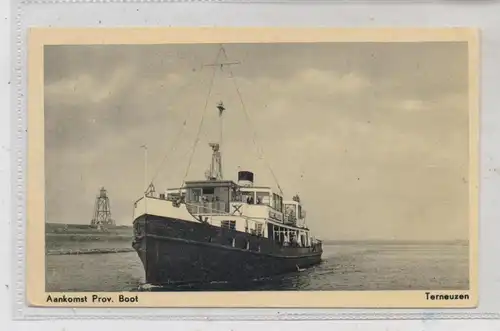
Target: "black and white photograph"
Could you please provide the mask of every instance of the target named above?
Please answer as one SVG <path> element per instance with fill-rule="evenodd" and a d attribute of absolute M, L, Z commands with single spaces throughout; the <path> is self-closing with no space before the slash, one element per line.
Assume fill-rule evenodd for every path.
<path fill-rule="evenodd" d="M 387 40 L 292 41 L 256 41 L 135 43 L 72 43 L 43 45 L 43 83 L 40 132 L 43 153 L 44 223 L 44 291 L 50 293 L 47 303 L 56 302 L 60 293 L 124 292 L 132 302 L 143 294 L 242 292 L 258 293 L 319 292 L 346 293 L 400 291 L 419 291 L 422 301 L 442 301 L 441 305 L 456 304 L 475 289 L 474 268 L 475 239 L 474 172 L 474 103 L 471 82 L 471 45 L 468 39 L 395 41 Z"/>

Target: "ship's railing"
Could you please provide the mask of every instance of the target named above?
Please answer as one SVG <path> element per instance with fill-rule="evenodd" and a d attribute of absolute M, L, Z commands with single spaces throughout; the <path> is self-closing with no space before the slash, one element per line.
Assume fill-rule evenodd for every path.
<path fill-rule="evenodd" d="M 214 202 L 190 202 L 186 204 L 186 206 L 189 212 L 194 215 L 198 215 L 202 214 L 207 215 L 215 215 L 226 214 L 228 213 L 227 206 L 225 202 L 216 201 Z"/>

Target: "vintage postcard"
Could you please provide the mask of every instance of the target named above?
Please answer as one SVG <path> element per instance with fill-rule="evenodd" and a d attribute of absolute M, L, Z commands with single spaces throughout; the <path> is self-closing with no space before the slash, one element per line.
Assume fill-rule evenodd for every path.
<path fill-rule="evenodd" d="M 241 28 L 98 28 L 65 29 L 35 28 L 29 32 L 28 127 L 27 296 L 30 305 L 68 307 L 267 307 L 448 308 L 475 307 L 478 303 L 477 255 L 478 203 L 478 74 L 479 60 L 478 31 L 470 29 L 327 29 Z"/>

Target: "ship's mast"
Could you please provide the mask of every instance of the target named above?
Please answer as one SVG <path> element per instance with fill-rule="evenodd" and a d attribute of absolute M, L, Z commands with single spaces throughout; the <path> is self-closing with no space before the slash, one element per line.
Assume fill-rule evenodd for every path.
<path fill-rule="evenodd" d="M 204 121 L 208 103 L 209 102 L 217 70 L 219 69 L 223 71 L 225 66 L 227 69 L 227 73 L 231 81 L 232 81 L 246 119 L 251 127 L 253 127 L 247 110 L 241 94 L 240 89 L 237 83 L 232 70 L 232 65 L 240 64 L 240 62 L 229 62 L 226 52 L 222 44 L 214 62 L 203 66 L 213 67 L 212 77 L 210 81 L 208 92 L 203 110 L 203 114 L 199 124 L 195 140 L 192 147 L 186 169 L 179 192 L 184 187 L 192 162 L 195 151 L 199 141 L 200 134 Z M 223 118 L 222 116 L 225 110 L 224 106 L 221 101 L 217 106 L 219 113 L 220 136 L 217 143 L 208 143 L 212 150 L 212 158 L 210 167 L 205 173 L 206 180 L 222 180 L 223 178 L 221 149 L 223 136 Z M 257 138 L 255 130 L 253 130 L 253 142 L 256 146 L 260 159 L 264 158 L 262 148 L 257 145 Z M 281 195 L 283 195 L 283 192 L 274 173 L 274 172 L 269 164 L 267 164 L 271 173 L 275 180 Z M 226 61 L 223 62 L 219 61 L 221 54 Z"/>
<path fill-rule="evenodd" d="M 198 125 L 197 133 L 189 154 L 189 158 L 179 191 L 179 195 L 185 186 L 187 177 L 192 164 L 194 154 L 200 140 L 200 136 L 209 102 L 211 96 L 215 78 L 218 70 L 224 71 L 224 66 L 231 82 L 232 81 L 242 108 L 244 114 L 249 126 L 252 128 L 253 124 L 248 113 L 239 88 L 232 70 L 232 65 L 239 65 L 239 61 L 229 63 L 227 53 L 221 44 L 214 63 L 202 65 L 205 67 L 213 67 L 213 71 L 203 109 L 202 116 Z M 226 109 L 221 101 L 217 106 L 219 117 L 219 123 L 220 129 L 218 142 L 209 144 L 212 150 L 212 158 L 210 167 L 205 173 L 205 177 L 209 180 L 223 180 L 222 152 L 221 154 L 223 140 L 223 114 Z M 145 150 L 145 176 L 144 185 L 146 189 L 144 192 L 144 197 L 154 194 L 155 190 L 153 183 L 154 178 L 157 176 L 162 165 L 168 158 L 174 150 L 176 145 L 180 138 L 183 131 L 186 126 L 186 119 L 171 146 L 170 152 L 166 153 L 149 186 L 147 186 L 147 151 L 146 146 L 142 146 Z M 257 136 L 254 128 L 253 130 L 253 142 L 256 146 L 260 159 L 264 159 L 262 148 L 257 145 Z M 275 175 L 269 163 L 266 162 L 280 192 L 283 196 L 283 192 Z M 222 55 L 225 61 L 219 61 Z"/>
<path fill-rule="evenodd" d="M 217 108 L 219 112 L 220 131 L 220 135 L 219 140 L 220 149 L 222 150 L 223 136 L 223 112 L 225 111 L 225 107 L 222 101 L 218 103 Z M 221 166 L 222 168 L 222 164 L 221 162 Z"/>
<path fill-rule="evenodd" d="M 222 161 L 222 156 L 221 151 L 223 132 L 222 121 L 225 108 L 221 101 L 217 106 L 219 113 L 220 128 L 219 143 L 209 143 L 209 145 L 212 149 L 212 158 L 210 168 L 207 172 L 206 176 L 208 180 L 223 180 Z"/>
<path fill-rule="evenodd" d="M 212 149 L 212 158 L 210 168 L 206 173 L 206 178 L 209 180 L 223 180 L 222 160 L 222 156 L 221 149 L 222 151 L 223 133 L 223 114 L 226 109 L 222 101 L 217 104 L 218 113 L 219 117 L 219 141 L 216 143 L 209 143 L 209 145 Z M 214 71 L 218 68 L 223 71 L 224 66 L 228 66 L 240 64 L 240 62 L 217 62 L 219 55 L 226 53 L 224 49 L 221 45 L 217 58 L 215 62 L 211 64 L 207 64 L 204 66 L 210 67 L 214 67 Z"/>

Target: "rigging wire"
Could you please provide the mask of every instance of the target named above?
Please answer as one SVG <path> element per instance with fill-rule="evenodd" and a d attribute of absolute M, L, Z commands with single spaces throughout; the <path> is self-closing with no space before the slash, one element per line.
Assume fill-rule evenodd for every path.
<path fill-rule="evenodd" d="M 191 115 L 192 111 L 192 107 L 189 107 L 187 114 L 180 129 L 178 130 L 170 147 L 164 155 L 164 156 L 153 176 L 150 182 L 151 184 L 156 179 L 165 163 L 170 157 L 175 149 L 180 138 L 186 127 L 187 122 Z M 201 70 L 198 70 L 196 74 L 192 76 L 190 80 L 184 85 L 180 87 L 175 95 L 179 96 L 184 89 L 191 85 L 195 78 L 199 76 Z M 171 104 L 175 104 L 175 101 Z"/>
<path fill-rule="evenodd" d="M 278 188 L 283 197 L 283 191 L 275 174 L 270 164 L 264 156 L 263 148 L 257 143 L 257 134 L 254 126 L 251 120 L 247 110 L 240 91 L 239 86 L 237 83 L 232 70 L 229 66 L 229 76 L 233 82 L 246 119 L 251 127 L 252 129 L 253 135 L 252 139 L 254 144 L 256 147 L 260 157 L 263 159 L 275 181 Z M 227 61 L 228 57 L 224 48 L 221 49 Z"/>
<path fill-rule="evenodd" d="M 208 107 L 208 104 L 212 90 L 217 70 L 217 69 L 214 65 L 214 67 L 210 83 L 208 92 L 206 98 L 204 107 L 201 119 L 198 128 L 196 138 L 193 145 L 191 153 L 189 159 L 186 171 L 182 181 L 182 184 L 180 188 L 181 189 L 184 187 L 186 178 L 187 178 L 191 165 L 196 148 L 200 139 L 200 135 L 202 127 L 204 122 L 206 111 Z M 216 62 L 220 55 L 221 51 L 219 49 L 215 62 Z"/>
<path fill-rule="evenodd" d="M 263 159 L 275 181 L 281 195 L 283 195 L 283 191 L 275 174 L 270 164 L 264 156 L 263 148 L 257 142 L 258 138 L 255 128 L 246 108 L 239 86 L 237 83 L 230 65 L 229 68 L 228 74 L 233 82 L 246 119 L 250 126 L 251 126 L 253 135 L 252 140 L 261 159 Z M 210 96 L 211 96 L 217 70 L 217 66 L 214 66 L 212 75 L 201 119 L 198 128 L 195 141 L 192 146 L 187 167 L 180 189 L 184 187 L 186 178 L 187 178 L 200 137 L 202 127 L 204 122 Z M 164 163 L 168 160 L 171 153 L 174 150 L 181 135 L 185 129 L 187 120 L 190 117 L 191 111 L 190 109 L 187 116 L 182 126 L 175 137 L 175 138 L 168 153 L 165 154 L 151 182 L 157 177 Z M 216 63 L 222 53 L 226 60 L 228 60 L 227 54 L 222 44 L 217 55 L 214 63 Z M 192 80 L 190 80 L 188 84 L 183 87 L 187 87 Z"/>

